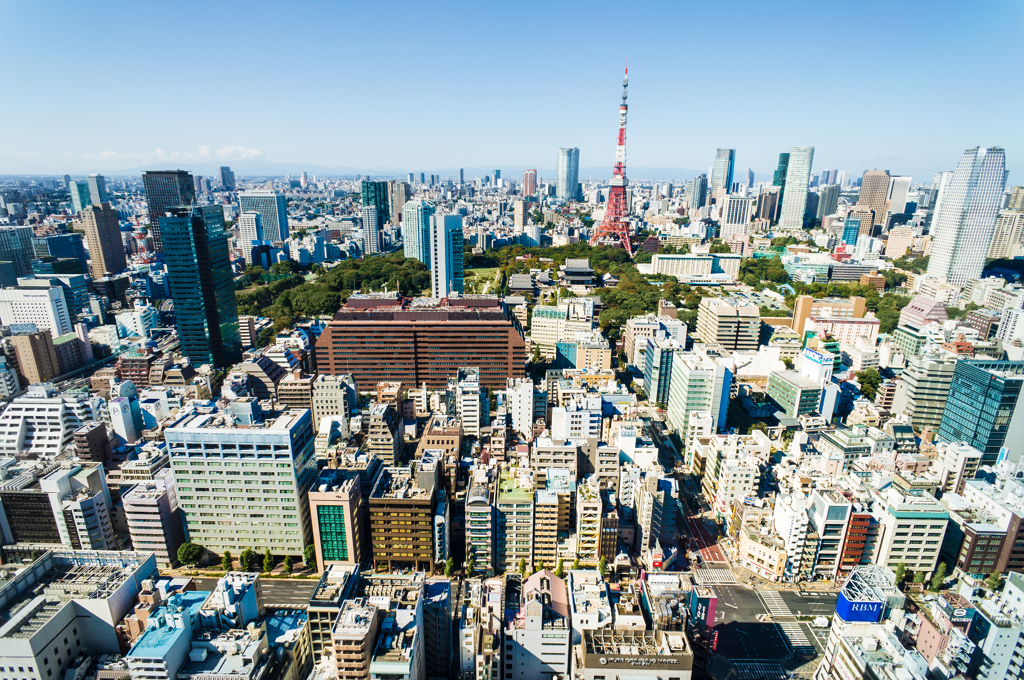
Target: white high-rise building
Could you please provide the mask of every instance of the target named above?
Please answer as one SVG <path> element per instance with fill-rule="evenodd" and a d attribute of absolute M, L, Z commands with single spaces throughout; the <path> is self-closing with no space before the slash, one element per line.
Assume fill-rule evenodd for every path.
<path fill-rule="evenodd" d="M 62 545 L 87 550 L 114 550 L 117 545 L 110 516 L 112 508 L 111 498 L 106 483 L 102 463 L 83 463 L 57 469 L 41 479 L 39 483 L 40 491 L 48 495 Z"/>
<path fill-rule="evenodd" d="M 193 405 L 183 409 L 165 431 L 175 483 L 190 539 L 219 554 L 247 547 L 270 550 L 275 555 L 301 555 L 305 547 L 313 542 L 307 493 L 317 475 L 312 418 L 309 409 L 296 409 L 264 414 L 256 402 L 237 400 L 221 410 L 214 406 Z"/>
<path fill-rule="evenodd" d="M 238 219 L 239 237 L 243 250 L 254 241 L 262 241 L 263 237 L 262 218 L 259 212 L 253 211 L 248 211 L 240 214 Z"/>
<path fill-rule="evenodd" d="M 404 254 L 406 258 L 414 258 L 419 260 L 429 267 L 430 263 L 430 219 L 436 209 L 432 203 L 419 199 L 415 199 L 405 203 L 402 210 L 402 234 L 404 245 Z"/>
<path fill-rule="evenodd" d="M 238 193 L 240 213 L 254 211 L 260 213 L 264 240 L 271 241 L 286 241 L 289 236 L 286 196 L 271 190 L 260 189 L 246 191 Z"/>
<path fill-rule="evenodd" d="M 458 369 L 456 375 L 448 379 L 449 414 L 457 414 L 461 421 L 463 433 L 468 435 L 479 436 L 481 431 L 481 426 L 487 423 L 489 412 L 489 404 L 485 413 L 482 402 L 485 396 L 485 389 L 481 387 L 479 368 L 462 367 Z"/>
<path fill-rule="evenodd" d="M 751 207 L 754 199 L 731 194 L 725 200 L 722 215 L 721 238 L 727 238 L 734 235 L 745 235 L 749 233 L 749 227 Z"/>
<path fill-rule="evenodd" d="M 364 205 L 361 209 L 361 217 L 363 228 L 365 255 L 375 254 L 380 252 L 380 236 L 378 226 L 377 208 L 373 205 Z"/>
<path fill-rule="evenodd" d="M 681 354 L 674 355 L 666 419 L 677 432 L 687 433 L 691 413 L 705 411 L 711 414 L 716 430 L 724 426 L 732 379 L 732 372 L 724 365 L 719 363 L 702 353 Z"/>
<path fill-rule="evenodd" d="M 533 381 L 528 378 L 509 378 L 507 382 L 505 401 L 507 410 L 511 416 L 513 429 L 529 441 L 533 440 L 533 430 L 535 406 L 535 391 Z"/>
<path fill-rule="evenodd" d="M 430 224 L 430 233 L 432 292 L 433 298 L 447 298 L 452 293 L 464 293 L 463 221 L 461 216 L 456 214 L 431 215 Z"/>
<path fill-rule="evenodd" d="M 804 226 L 804 221 L 811 170 L 813 161 L 814 147 L 792 147 L 787 171 L 781 216 L 779 223 L 779 230 L 802 230 Z"/>
<path fill-rule="evenodd" d="M 939 194 L 931 228 L 933 240 L 927 275 L 939 277 L 956 286 L 961 286 L 971 279 L 979 278 L 992 241 L 997 217 L 1001 204 L 1006 178 L 1004 150 L 1000 147 L 967 149 L 948 182 L 944 181 Z"/>
<path fill-rule="evenodd" d="M 557 164 L 556 197 L 563 200 L 578 200 L 579 148 L 561 148 L 558 151 Z"/>
<path fill-rule="evenodd" d="M 905 212 L 909 192 L 912 178 L 909 176 L 891 176 L 889 182 L 886 201 L 888 213 L 891 215 L 897 215 Z"/>
<path fill-rule="evenodd" d="M 45 288 L 9 288 L 0 290 L 0 325 L 21 324 L 35 324 L 39 330 L 49 330 L 54 338 L 74 332 L 62 287 L 57 286 Z"/>

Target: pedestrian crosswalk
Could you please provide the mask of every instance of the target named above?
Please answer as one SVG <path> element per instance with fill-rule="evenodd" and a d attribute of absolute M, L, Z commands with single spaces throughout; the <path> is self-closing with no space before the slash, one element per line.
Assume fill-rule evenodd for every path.
<path fill-rule="evenodd" d="M 805 633 L 802 624 L 795 622 L 776 622 L 778 627 L 786 640 L 793 654 L 813 654 L 815 649 Z M 770 590 L 761 590 L 759 594 L 770 614 L 775 617 L 793 617 L 792 612 L 778 591 Z"/>
<path fill-rule="evenodd" d="M 738 583 L 730 570 L 723 568 L 698 568 L 694 570 L 695 578 L 701 583 L 706 584 L 738 585 Z"/>
<path fill-rule="evenodd" d="M 786 680 L 787 674 L 781 666 L 777 664 L 761 663 L 733 663 L 739 680 Z"/>
<path fill-rule="evenodd" d="M 758 591 L 770 614 L 774 616 L 782 616 L 787 617 L 792 616 L 792 612 L 781 596 L 777 591 L 767 589 Z"/>
<path fill-rule="evenodd" d="M 814 654 L 815 648 L 804 632 L 803 625 L 799 623 L 791 622 L 777 624 L 782 630 L 788 642 L 791 649 L 794 654 Z"/>

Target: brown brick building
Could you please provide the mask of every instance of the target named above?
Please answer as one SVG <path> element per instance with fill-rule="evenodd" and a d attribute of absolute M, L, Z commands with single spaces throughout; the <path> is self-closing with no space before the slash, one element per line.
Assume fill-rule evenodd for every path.
<path fill-rule="evenodd" d="M 358 385 L 373 385 L 383 381 L 442 388 L 461 366 L 479 367 L 481 384 L 494 389 L 504 389 L 508 378 L 524 378 L 526 355 L 521 325 L 496 296 L 478 296 L 438 299 L 398 297 L 397 293 L 352 295 L 329 323 L 316 344 L 317 372 L 332 375 L 353 374 Z"/>

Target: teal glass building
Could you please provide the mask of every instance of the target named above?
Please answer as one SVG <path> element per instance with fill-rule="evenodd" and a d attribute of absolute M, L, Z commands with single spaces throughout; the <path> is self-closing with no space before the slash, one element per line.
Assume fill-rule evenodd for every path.
<path fill-rule="evenodd" d="M 1000 452 L 1004 447 L 1019 459 L 1021 442 L 1024 437 L 1024 409 L 1017 408 L 1024 377 L 1024 361 L 961 360 L 956 364 L 938 434 L 941 440 L 949 442 L 965 442 L 982 452 L 981 465 L 994 465 L 1000 458 Z"/>
<path fill-rule="evenodd" d="M 223 210 L 220 206 L 171 207 L 159 220 L 163 240 L 168 279 L 175 310 L 176 322 L 183 354 L 196 364 L 211 364 L 219 368 L 231 366 L 241 360 L 241 344 L 237 311 Z"/>

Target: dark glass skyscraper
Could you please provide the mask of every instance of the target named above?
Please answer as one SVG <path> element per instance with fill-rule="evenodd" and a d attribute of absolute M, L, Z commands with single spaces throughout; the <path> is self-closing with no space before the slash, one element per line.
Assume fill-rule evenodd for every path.
<path fill-rule="evenodd" d="M 363 206 L 375 206 L 377 213 L 377 226 L 378 232 L 382 230 L 384 225 L 391 221 L 387 181 L 372 181 L 364 180 L 361 184 L 361 200 Z"/>
<path fill-rule="evenodd" d="M 780 187 L 778 203 L 781 207 L 782 200 L 786 182 L 790 157 L 790 153 L 780 153 L 778 167 L 773 176 L 773 186 Z"/>
<path fill-rule="evenodd" d="M 196 195 L 193 177 L 186 171 L 177 170 L 175 171 L 148 171 L 143 173 L 143 183 L 147 202 L 151 233 L 154 241 L 154 249 L 158 252 L 164 252 L 163 242 L 159 220 L 168 208 L 184 206 L 189 206 L 196 200 Z"/>
<path fill-rule="evenodd" d="M 167 214 L 159 219 L 164 241 L 164 252 L 182 352 L 197 364 L 212 364 L 217 368 L 229 366 L 241 360 L 241 344 L 237 310 L 222 206 L 181 207 L 167 208 Z"/>
<path fill-rule="evenodd" d="M 938 434 L 941 440 L 949 442 L 966 442 L 982 452 L 981 465 L 994 465 L 1000 457 L 1000 450 L 1005 447 L 1019 459 L 1021 442 L 1024 437 L 1024 409 L 1017 407 L 1024 378 L 1024 361 L 961 360 L 956 364 Z"/>

